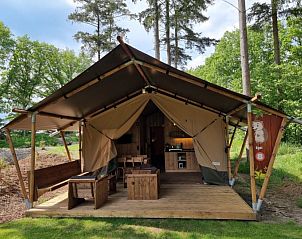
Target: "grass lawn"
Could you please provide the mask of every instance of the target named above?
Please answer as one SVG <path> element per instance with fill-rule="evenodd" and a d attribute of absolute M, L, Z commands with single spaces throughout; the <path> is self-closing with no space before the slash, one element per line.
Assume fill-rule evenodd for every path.
<path fill-rule="evenodd" d="M 25 238 L 35 239 L 36 238 L 62 238 L 66 239 L 73 238 L 129 238 L 133 239 L 138 238 L 214 238 L 263 238 L 267 239 L 274 238 L 288 238 L 295 239 L 302 238 L 302 226 L 293 223 L 273 224 L 258 222 L 218 221 L 195 220 L 159 219 L 146 219 L 142 220 L 138 219 L 80 219 L 34 219 L 26 218 L 0 225 L 0 238 L 4 239 Z"/>

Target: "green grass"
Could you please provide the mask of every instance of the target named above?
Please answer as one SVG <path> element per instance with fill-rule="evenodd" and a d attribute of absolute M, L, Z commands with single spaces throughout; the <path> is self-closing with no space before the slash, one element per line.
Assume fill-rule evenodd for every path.
<path fill-rule="evenodd" d="M 2 158 L 0 158 L 0 169 L 3 169 L 7 167 L 8 165 L 8 163 Z"/>
<path fill-rule="evenodd" d="M 94 219 L 90 218 L 84 219 L 34 219 L 26 218 L 0 225 L 0 238 L 5 239 L 7 238 L 12 239 L 31 238 L 29 239 L 41 238 L 45 239 L 50 238 L 62 238 L 66 239 L 77 238 L 83 238 L 87 239 L 94 238 L 129 238 L 133 239 L 140 238 L 144 238 L 148 239 L 155 238 L 213 238 L 264 238 L 268 239 L 272 238 L 276 239 L 280 238 L 284 239 L 288 238 L 295 239 L 302 238 L 302 227 L 292 222 L 279 224 L 275 223 L 267 223 L 227 221 L 191 220 L 163 219 L 114 219 Z"/>
<path fill-rule="evenodd" d="M 66 155 L 66 151 L 64 146 L 56 146 L 52 147 L 49 147 L 48 149 L 48 153 L 51 154 L 56 154 L 64 156 Z M 73 145 L 69 145 L 68 148 L 71 154 L 73 159 L 78 159 L 79 157 L 79 145 L 77 144 L 71 144 Z"/>

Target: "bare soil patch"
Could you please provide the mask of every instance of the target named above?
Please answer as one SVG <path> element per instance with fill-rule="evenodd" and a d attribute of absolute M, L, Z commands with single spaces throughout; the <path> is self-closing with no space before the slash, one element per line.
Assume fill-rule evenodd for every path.
<path fill-rule="evenodd" d="M 283 222 L 294 221 L 302 225 L 302 208 L 297 207 L 297 202 L 298 198 L 302 196 L 302 183 L 299 183 L 288 180 L 284 180 L 283 184 L 281 186 L 277 186 L 269 187 L 262 205 L 261 211 L 258 214 L 258 218 L 260 221 L 277 222 Z M 251 206 L 251 201 L 250 188 L 246 186 L 249 180 L 249 175 L 245 175 L 241 174 L 239 178 L 240 183 L 235 184 L 235 189 L 247 203 Z M 260 192 L 260 187 L 257 187 L 257 196 Z"/>

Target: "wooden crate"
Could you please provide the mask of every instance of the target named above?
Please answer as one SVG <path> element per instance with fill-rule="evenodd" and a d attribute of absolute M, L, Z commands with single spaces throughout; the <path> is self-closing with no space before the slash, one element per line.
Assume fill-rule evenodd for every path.
<path fill-rule="evenodd" d="M 128 196 L 128 200 L 155 200 L 159 198 L 159 170 L 157 170 L 156 173 L 152 173 L 152 174 L 148 173 L 130 174 L 127 176 Z"/>

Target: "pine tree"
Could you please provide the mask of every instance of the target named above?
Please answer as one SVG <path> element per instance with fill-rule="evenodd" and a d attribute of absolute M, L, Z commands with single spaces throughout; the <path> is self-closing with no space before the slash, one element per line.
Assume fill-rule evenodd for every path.
<path fill-rule="evenodd" d="M 115 40 L 118 35 L 123 35 L 130 30 L 117 25 L 117 18 L 131 15 L 124 0 L 93 0 L 89 1 L 85 0 L 73 0 L 81 5 L 75 9 L 75 11 L 68 16 L 68 19 L 74 22 L 83 23 L 87 24 L 93 27 L 96 30 L 92 33 L 79 31 L 74 35 L 75 39 L 82 42 L 83 46 L 82 48 L 90 53 L 91 57 L 97 54 L 99 60 L 102 52 L 107 52 L 111 50 L 117 45 Z"/>

